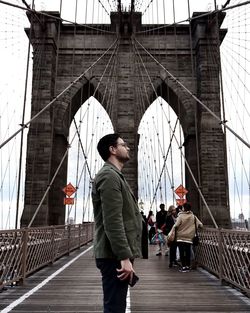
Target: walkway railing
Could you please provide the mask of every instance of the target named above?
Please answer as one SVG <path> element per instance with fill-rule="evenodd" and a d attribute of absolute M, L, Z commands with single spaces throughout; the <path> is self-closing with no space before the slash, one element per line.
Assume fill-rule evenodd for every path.
<path fill-rule="evenodd" d="M 52 263 L 62 256 L 68 254 L 72 251 L 87 243 L 93 239 L 93 235 L 94 223 L 84 223 L 82 224 L 57 226 L 38 228 L 31 228 L 15 230 L 0 231 L 0 289 L 7 285 L 12 284 L 18 281 L 24 281 L 26 277 L 44 266 Z"/>
<path fill-rule="evenodd" d="M 93 239 L 93 223 L 85 223 L 83 224 L 50 227 L 0 231 L 0 288 L 6 285 L 19 281 L 24 281 L 26 277 L 46 265 L 52 263 L 57 259 L 75 249 L 79 248 Z M 200 238 L 200 242 L 196 250 L 196 257 L 198 264 L 218 277 L 221 282 L 226 282 L 238 288 L 250 297 L 250 231 L 241 231 L 221 229 L 205 228 L 199 234 Z"/>
<path fill-rule="evenodd" d="M 210 272 L 216 275 L 220 279 L 221 283 L 226 282 L 238 288 L 245 293 L 250 298 L 250 231 L 242 231 L 207 228 L 199 232 L 200 242 L 197 248 L 196 257 L 199 265 L 203 267 Z"/>

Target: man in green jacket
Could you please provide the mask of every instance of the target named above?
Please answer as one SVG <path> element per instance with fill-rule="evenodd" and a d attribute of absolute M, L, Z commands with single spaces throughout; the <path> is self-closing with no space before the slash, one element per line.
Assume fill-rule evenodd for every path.
<path fill-rule="evenodd" d="M 114 133 L 105 136 L 101 138 L 97 146 L 98 151 L 105 163 L 94 179 L 92 193 L 92 197 L 94 210 L 95 228 L 94 250 L 97 267 L 101 270 L 104 299 L 104 313 L 123 313 L 126 309 L 126 300 L 128 285 L 131 281 L 134 275 L 133 260 L 141 255 L 142 217 L 139 210 L 136 199 L 133 194 L 121 171 L 124 165 L 129 159 L 129 148 L 119 134 Z"/>

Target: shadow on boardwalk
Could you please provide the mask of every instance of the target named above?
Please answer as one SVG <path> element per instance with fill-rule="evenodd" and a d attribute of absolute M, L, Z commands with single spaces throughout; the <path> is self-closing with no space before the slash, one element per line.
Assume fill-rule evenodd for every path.
<path fill-rule="evenodd" d="M 148 312 L 153 313 L 174 312 L 234 312 L 250 312 L 250 299 L 243 296 L 238 292 L 228 287 L 220 286 L 219 281 L 201 269 L 187 273 L 180 273 L 177 268 L 168 269 L 168 257 L 163 256 L 158 257 L 153 254 L 156 247 L 150 246 L 150 256 L 148 260 L 136 260 L 135 268 L 140 278 L 139 283 L 130 290 L 129 305 L 126 312 Z M 30 312 L 35 313 L 79 313 L 102 312 L 102 297 L 101 282 L 99 273 L 95 266 L 92 248 L 84 254 L 83 250 L 73 253 L 70 257 L 61 259 L 52 266 L 45 268 L 34 275 L 27 279 L 25 286 L 12 287 L 0 294 L 0 312 L 4 313 L 11 312 L 26 313 Z M 67 267 L 69 261 L 73 262 Z M 11 309 L 12 305 L 12 310 L 3 309 L 7 308 Z"/>

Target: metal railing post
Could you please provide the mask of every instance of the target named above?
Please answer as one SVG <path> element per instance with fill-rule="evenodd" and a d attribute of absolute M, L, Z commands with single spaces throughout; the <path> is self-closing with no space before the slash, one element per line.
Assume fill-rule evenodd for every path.
<path fill-rule="evenodd" d="M 55 246 L 55 228 L 53 225 L 52 229 L 51 242 L 51 250 L 52 248 L 51 253 L 51 262 L 53 265 L 55 258 L 55 252 L 56 254 L 55 248 L 56 244 Z"/>
<path fill-rule="evenodd" d="M 27 228 L 22 231 L 23 232 L 22 241 L 22 265 L 21 284 L 25 284 L 26 273 L 27 265 L 27 254 L 28 236 L 28 230 Z"/>
<path fill-rule="evenodd" d="M 88 222 L 84 224 L 85 228 L 86 228 L 85 235 L 85 243 L 87 243 L 89 238 L 89 223 Z"/>
<path fill-rule="evenodd" d="M 79 235 L 78 242 L 78 249 L 80 249 L 81 245 L 81 224 L 78 224 L 78 237 Z"/>
<path fill-rule="evenodd" d="M 71 225 L 68 225 L 68 256 L 70 253 L 70 247 L 71 233 Z"/>
<path fill-rule="evenodd" d="M 221 228 L 218 228 L 218 241 L 219 257 L 219 278 L 221 285 L 223 281 L 223 256 L 222 258 L 223 252 L 222 239 L 222 235 Z"/>

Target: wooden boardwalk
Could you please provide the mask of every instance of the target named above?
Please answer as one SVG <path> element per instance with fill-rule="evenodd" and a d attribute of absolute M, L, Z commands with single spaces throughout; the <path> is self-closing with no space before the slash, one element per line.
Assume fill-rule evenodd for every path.
<path fill-rule="evenodd" d="M 162 256 L 157 258 L 154 254 L 155 247 L 150 246 L 150 258 L 147 260 L 137 260 L 135 266 L 137 273 L 140 278 L 139 283 L 134 287 L 130 289 L 127 312 L 155 313 L 172 312 L 200 312 L 230 312 L 234 313 L 239 312 L 250 312 L 250 299 L 243 296 L 238 292 L 226 286 L 220 286 L 219 281 L 202 270 L 197 270 L 186 273 L 180 273 L 177 268 L 168 269 L 168 257 Z M 85 247 L 86 251 L 82 250 L 74 253 L 69 257 L 61 259 L 52 266 L 43 269 L 34 275 L 27 279 L 25 286 L 16 286 L 5 291 L 0 294 L 0 312 L 5 313 L 9 312 L 24 313 L 79 313 L 102 312 L 102 294 L 100 276 L 99 271 L 96 269 L 92 249 L 86 250 L 90 247 Z M 72 262 L 69 266 L 67 265 L 70 260 Z"/>

